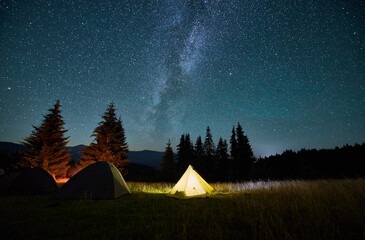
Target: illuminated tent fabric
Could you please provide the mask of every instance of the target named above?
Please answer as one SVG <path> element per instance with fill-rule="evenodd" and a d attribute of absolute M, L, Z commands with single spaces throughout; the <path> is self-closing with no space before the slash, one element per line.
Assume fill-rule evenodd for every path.
<path fill-rule="evenodd" d="M 194 170 L 190 164 L 189 166 L 183 175 L 177 183 L 172 189 L 169 195 L 179 198 L 204 197 L 210 194 L 213 190 L 213 188 Z"/>
<path fill-rule="evenodd" d="M 131 193 L 127 185 L 118 169 L 112 164 L 107 162 L 99 162 L 91 165 L 85 168 L 76 174 L 61 188 L 57 197 L 60 198 L 76 198 L 99 199 L 107 199 L 116 198 L 126 194 Z"/>
<path fill-rule="evenodd" d="M 11 172 L 0 176 L 0 195 L 23 195 L 40 194 L 51 193 L 57 191 L 57 186 L 55 181 L 51 175 L 46 171 L 40 168 L 25 168 L 25 169 L 18 171 Z"/>

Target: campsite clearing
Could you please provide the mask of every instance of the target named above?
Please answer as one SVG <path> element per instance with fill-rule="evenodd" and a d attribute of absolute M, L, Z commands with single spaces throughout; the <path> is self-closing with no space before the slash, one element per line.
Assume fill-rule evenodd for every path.
<path fill-rule="evenodd" d="M 333 180 L 303 181 L 273 182 L 272 187 L 260 187 L 244 190 L 245 183 L 212 184 L 212 188 L 219 190 L 209 198 L 180 200 L 156 192 L 165 192 L 169 185 L 164 183 L 151 184 L 133 183 L 127 183 L 132 193 L 113 200 L 81 200 L 55 199 L 55 195 L 15 196 L 0 197 L 0 209 L 1 215 L 0 228 L 2 239 L 364 239 L 365 228 L 365 180 Z"/>

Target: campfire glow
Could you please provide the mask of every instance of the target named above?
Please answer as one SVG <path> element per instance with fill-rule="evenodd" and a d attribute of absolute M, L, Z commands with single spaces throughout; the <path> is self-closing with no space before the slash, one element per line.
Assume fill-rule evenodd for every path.
<path fill-rule="evenodd" d="M 55 179 L 56 183 L 65 183 L 70 179 L 68 178 L 57 178 Z"/>

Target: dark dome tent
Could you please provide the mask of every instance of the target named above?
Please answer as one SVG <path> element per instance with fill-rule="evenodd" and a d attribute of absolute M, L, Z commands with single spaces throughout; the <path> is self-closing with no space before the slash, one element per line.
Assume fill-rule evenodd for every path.
<path fill-rule="evenodd" d="M 106 162 L 99 162 L 91 165 L 85 168 L 73 176 L 60 190 L 57 197 L 60 198 L 74 198 L 97 199 L 108 199 L 117 198 L 130 192 L 121 174 L 117 168 L 113 164 Z"/>
<path fill-rule="evenodd" d="M 23 195 L 42 194 L 51 193 L 57 191 L 57 186 L 55 181 L 51 175 L 46 171 L 40 168 L 27 168 L 22 170 L 8 173 L 0 176 L 0 195 Z"/>

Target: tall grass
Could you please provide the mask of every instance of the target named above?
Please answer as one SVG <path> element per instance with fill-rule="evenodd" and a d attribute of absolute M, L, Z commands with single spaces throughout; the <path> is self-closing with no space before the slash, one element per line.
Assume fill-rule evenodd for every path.
<path fill-rule="evenodd" d="M 198 237 L 210 236 L 214 239 L 226 239 L 227 229 L 234 230 L 228 234 L 232 238 L 277 239 L 365 239 L 365 180 L 359 179 L 357 180 L 324 180 L 306 181 L 302 180 L 280 181 L 256 181 L 233 183 L 212 183 L 211 186 L 215 189 L 211 199 L 217 200 L 217 204 L 207 208 L 215 213 L 204 212 L 199 219 L 203 219 L 205 223 L 215 224 L 220 221 L 219 226 L 215 226 L 214 230 L 204 227 L 203 234 Z M 128 183 L 133 192 L 156 193 L 168 193 L 174 185 L 167 183 Z M 243 227 L 244 231 L 236 229 L 239 225 Z M 214 236 L 210 235 L 210 231 L 214 231 Z M 185 239 L 189 238 L 188 232 Z M 183 229 L 183 237 L 186 229 Z M 188 224 L 193 228 L 193 224 Z"/>
<path fill-rule="evenodd" d="M 127 182 L 127 184 L 132 193 L 142 192 L 143 193 L 149 193 L 153 194 L 154 193 L 169 193 L 172 188 L 175 185 L 172 183 L 166 183 L 162 182 L 154 183 L 134 182 Z"/>
<path fill-rule="evenodd" d="M 0 197 L 0 231 L 4 239 L 114 239 L 365 239 L 365 179 L 351 180 L 286 181 L 271 181 L 211 184 L 216 190 L 210 198 L 198 199 L 178 200 L 164 195 L 175 185 L 168 183 L 141 183 L 127 182 L 133 194 L 114 200 L 63 200 L 55 199 L 51 196 L 5 197 Z"/>
<path fill-rule="evenodd" d="M 214 188 L 213 194 L 228 193 L 230 194 L 235 193 L 240 193 L 263 190 L 274 191 L 281 191 L 289 189 L 296 189 L 302 191 L 306 189 L 310 189 L 312 190 L 325 187 L 326 188 L 330 187 L 343 188 L 352 187 L 356 183 L 363 184 L 365 180 L 361 179 L 356 180 L 315 180 L 311 181 L 305 180 L 297 180 L 275 181 L 265 180 L 267 181 L 254 181 L 238 182 L 234 183 L 230 182 L 213 183 L 209 184 Z M 168 193 L 176 183 L 171 183 L 159 182 L 155 183 L 147 182 L 126 182 L 132 192 L 155 193 Z"/>

